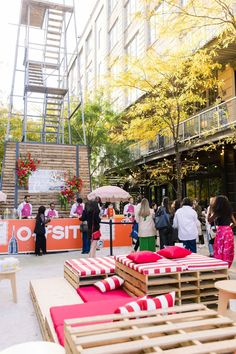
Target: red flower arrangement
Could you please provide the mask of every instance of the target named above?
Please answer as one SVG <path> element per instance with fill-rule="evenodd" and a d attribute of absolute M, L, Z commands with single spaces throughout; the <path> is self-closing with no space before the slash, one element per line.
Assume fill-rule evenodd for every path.
<path fill-rule="evenodd" d="M 68 179 L 65 183 L 65 185 L 62 189 L 59 194 L 59 199 L 62 207 L 63 205 L 65 208 L 66 209 L 68 205 L 72 202 L 76 194 L 81 192 L 83 184 L 82 179 L 78 177 L 74 176 L 72 179 Z"/>
<path fill-rule="evenodd" d="M 16 173 L 18 177 L 18 182 L 19 186 L 24 186 L 25 188 L 28 184 L 28 181 L 29 177 L 32 173 L 32 172 L 36 171 L 37 167 L 40 163 L 40 160 L 32 158 L 30 153 L 28 153 L 24 160 L 21 155 L 16 164 Z"/>

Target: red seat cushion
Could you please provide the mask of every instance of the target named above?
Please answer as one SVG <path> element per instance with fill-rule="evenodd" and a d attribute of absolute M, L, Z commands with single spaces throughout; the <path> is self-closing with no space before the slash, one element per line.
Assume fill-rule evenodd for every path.
<path fill-rule="evenodd" d="M 59 343 L 63 346 L 64 346 L 64 325 L 60 326 L 57 326 L 56 330 L 55 328 L 58 339 Z"/>
<path fill-rule="evenodd" d="M 85 303 L 89 302 L 100 301 L 106 301 L 120 299 L 127 299 L 127 302 L 131 300 L 132 298 L 131 296 L 127 294 L 124 290 L 120 288 L 107 292 L 103 293 L 94 286 L 83 286 L 85 287 L 80 287 L 76 289 L 77 292 Z"/>
<path fill-rule="evenodd" d="M 92 316 L 111 314 L 115 311 L 116 308 L 124 305 L 131 300 L 128 298 L 123 297 L 125 298 L 115 299 L 103 302 L 99 301 L 73 305 L 60 306 L 52 307 L 51 306 L 50 311 L 51 316 L 55 329 L 59 326 L 64 325 L 64 320 L 68 319 L 81 318 Z"/>
<path fill-rule="evenodd" d="M 158 254 L 154 252 L 148 251 L 140 251 L 138 252 L 132 253 L 128 255 L 127 254 L 127 258 L 131 260 L 135 263 L 141 264 L 146 263 L 150 263 L 155 262 L 163 258 Z"/>
<path fill-rule="evenodd" d="M 174 259 L 177 258 L 183 258 L 191 254 L 192 254 L 192 252 L 182 247 L 175 246 L 171 246 L 160 250 L 160 251 L 156 252 L 160 255 L 166 258 Z"/>

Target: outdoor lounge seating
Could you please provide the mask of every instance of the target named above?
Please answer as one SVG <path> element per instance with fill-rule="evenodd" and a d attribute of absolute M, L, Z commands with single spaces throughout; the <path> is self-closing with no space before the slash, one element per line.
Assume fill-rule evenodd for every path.
<path fill-rule="evenodd" d="M 95 282 L 115 273 L 115 261 L 113 256 L 109 256 L 107 257 L 85 258 L 67 260 L 64 265 L 64 276 L 67 280 L 75 289 L 81 286 L 85 285 L 89 285 L 95 283 Z"/>
<path fill-rule="evenodd" d="M 130 298 L 119 298 L 106 301 L 102 304 L 101 301 L 96 301 L 77 305 L 59 306 L 50 308 L 50 312 L 54 327 L 57 334 L 59 342 L 63 345 L 63 337 L 61 329 L 64 325 L 64 321 L 68 319 L 81 318 L 92 316 L 96 316 L 112 314 L 118 307 L 124 305 L 130 301 Z"/>
<path fill-rule="evenodd" d="M 113 314 L 118 307 L 123 306 L 140 296 L 148 295 L 155 296 L 164 294 L 175 291 L 176 299 L 176 305 L 199 303 L 217 305 L 218 296 L 217 290 L 214 286 L 215 280 L 223 280 L 228 278 L 228 266 L 226 262 L 202 256 L 196 254 L 192 254 L 184 258 L 174 259 L 164 258 L 152 263 L 138 264 L 134 263 L 124 255 L 120 256 L 89 259 L 69 260 L 65 262 L 65 267 L 75 274 L 77 279 L 72 285 L 66 276 L 64 280 L 73 292 L 70 296 L 71 300 L 74 298 L 74 302 L 67 302 L 65 297 L 57 300 L 57 303 L 50 301 L 47 307 L 43 301 L 35 301 L 38 314 L 42 313 L 41 320 L 41 325 L 45 339 L 55 341 L 64 344 L 64 320 L 79 319 L 91 316 L 96 316 L 109 315 Z M 119 276 L 125 280 L 123 287 L 103 293 L 91 284 L 108 276 L 106 272 L 114 272 Z M 36 282 L 34 287 L 31 283 L 31 294 L 36 295 Z M 85 286 L 84 279 L 89 282 L 89 285 Z M 76 290 L 72 288 L 78 283 Z M 85 303 L 78 303 L 83 300 Z M 84 325 L 88 323 L 83 321 Z M 58 305 L 54 307 L 54 303 Z M 43 317 L 43 313 L 47 314 Z"/>
<path fill-rule="evenodd" d="M 120 256 L 115 256 L 116 262 L 116 274 L 125 280 L 123 287 L 130 295 L 135 296 L 145 296 L 143 295 L 155 296 L 172 291 L 176 291 L 176 304 L 181 305 L 187 303 L 203 303 L 209 305 L 216 305 L 218 300 L 218 292 L 214 285 L 216 280 L 224 280 L 228 278 L 228 263 L 217 259 L 195 254 L 192 254 L 184 258 L 174 259 L 168 259 L 164 258 L 154 263 L 136 264 L 124 255 Z"/>

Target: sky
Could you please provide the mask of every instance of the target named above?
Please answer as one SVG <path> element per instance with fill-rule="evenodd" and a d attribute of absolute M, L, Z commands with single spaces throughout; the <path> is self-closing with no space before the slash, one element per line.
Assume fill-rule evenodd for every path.
<path fill-rule="evenodd" d="M 12 79 L 14 64 L 15 51 L 16 43 L 17 25 L 19 21 L 20 10 L 21 4 L 21 0 L 1 0 L 0 3 L 0 46 L 0 104 L 5 105 L 7 104 L 9 94 L 10 94 Z M 81 33 L 86 23 L 90 13 L 96 2 L 96 0 L 76 0 L 79 4 L 80 12 L 78 15 L 79 19 L 78 28 L 78 32 Z M 22 85 L 23 90 L 23 82 L 18 84 Z M 55 3 L 60 1 L 54 0 Z"/>

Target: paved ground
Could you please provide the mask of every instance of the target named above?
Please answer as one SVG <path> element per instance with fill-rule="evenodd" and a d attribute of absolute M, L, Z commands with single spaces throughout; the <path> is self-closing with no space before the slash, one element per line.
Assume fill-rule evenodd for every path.
<path fill-rule="evenodd" d="M 32 279 L 36 279 L 54 277 L 63 277 L 63 264 L 66 259 L 71 258 L 83 257 L 79 251 L 75 252 L 69 252 L 53 254 L 49 254 L 41 257 L 36 257 L 33 255 L 17 255 L 22 269 L 17 275 L 18 302 L 16 305 L 12 300 L 12 296 L 9 281 L 5 280 L 0 283 L 0 350 L 15 344 L 28 341 L 42 340 L 40 331 L 29 293 L 29 281 Z M 127 253 L 131 250 L 128 246 L 123 248 L 114 248 L 114 254 L 122 254 Z M 236 279 L 236 261 L 235 261 L 230 275 L 231 279 Z M 103 249 L 102 251 L 98 251 L 96 255 L 109 255 L 109 249 Z M 199 253 L 207 255 L 207 247 L 199 249 Z M 45 297 L 46 295 L 46 288 L 45 290 Z"/>

